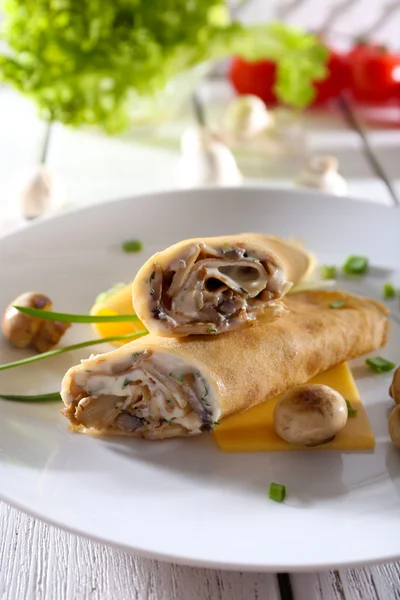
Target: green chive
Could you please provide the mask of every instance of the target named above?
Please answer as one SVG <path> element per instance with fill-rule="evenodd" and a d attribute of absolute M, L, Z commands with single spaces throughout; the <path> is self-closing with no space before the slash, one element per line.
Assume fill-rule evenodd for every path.
<path fill-rule="evenodd" d="M 73 323 L 96 323 L 119 322 L 133 322 L 138 320 L 137 316 L 133 314 L 129 315 L 106 315 L 102 316 L 86 315 L 62 313 L 43 310 L 41 309 L 30 308 L 18 306 L 12 307 L 16 309 L 20 312 L 27 315 L 45 320 Z"/>
<path fill-rule="evenodd" d="M 285 499 L 286 493 L 286 489 L 284 485 L 279 484 L 272 482 L 269 487 L 269 498 L 274 501 L 277 502 L 281 503 Z"/>
<path fill-rule="evenodd" d="M 128 240 L 122 243 L 122 250 L 127 253 L 134 253 L 141 252 L 143 248 L 143 243 L 139 240 Z"/>
<path fill-rule="evenodd" d="M 396 290 L 392 284 L 390 283 L 385 283 L 383 286 L 383 297 L 386 299 L 391 299 L 396 297 Z"/>
<path fill-rule="evenodd" d="M 361 274 L 365 274 L 368 268 L 368 258 L 361 256 L 350 256 L 345 262 L 342 267 L 343 272 L 347 274 L 355 274 L 359 275 Z"/>
<path fill-rule="evenodd" d="M 46 402 L 61 401 L 61 396 L 59 392 L 52 393 L 35 395 L 20 395 L 0 394 L 0 398 L 7 400 L 21 402 Z"/>
<path fill-rule="evenodd" d="M 340 308 L 344 306 L 345 306 L 345 302 L 340 300 L 339 301 L 335 301 L 329 304 L 329 306 L 331 309 L 335 309 Z"/>
<path fill-rule="evenodd" d="M 220 425 L 220 422 L 218 421 L 214 421 L 213 424 L 213 426 Z"/>
<path fill-rule="evenodd" d="M 184 378 L 184 375 L 175 375 L 175 374 L 171 372 L 170 374 L 169 372 L 169 376 L 173 378 L 179 382 L 183 382 Z"/>
<path fill-rule="evenodd" d="M 356 416 L 358 411 L 352 407 L 350 401 L 348 401 L 347 399 L 345 400 L 347 405 L 348 411 L 348 416 L 350 417 L 354 417 Z"/>
<path fill-rule="evenodd" d="M 207 328 L 206 332 L 209 333 L 215 333 L 218 331 L 214 328 Z"/>
<path fill-rule="evenodd" d="M 64 347 L 39 354 L 21 360 L 0 365 L 0 371 L 35 362 L 74 350 L 83 348 L 94 345 L 99 344 L 122 340 L 126 339 L 127 340 L 147 334 L 147 330 L 143 330 L 135 333 L 120 335 L 122 336 L 112 336 L 104 338 L 100 338 Z"/>
<path fill-rule="evenodd" d="M 127 378 L 126 377 L 123 383 L 123 386 L 122 387 L 124 388 L 128 386 L 130 383 L 132 381 Z"/>
<path fill-rule="evenodd" d="M 391 371 L 395 368 L 396 364 L 382 357 L 378 356 L 377 357 L 367 358 L 365 362 L 371 369 L 378 373 L 382 373 Z"/>
<path fill-rule="evenodd" d="M 337 277 L 337 270 L 336 266 L 323 265 L 321 268 L 321 278 L 324 280 L 329 280 L 336 279 Z"/>

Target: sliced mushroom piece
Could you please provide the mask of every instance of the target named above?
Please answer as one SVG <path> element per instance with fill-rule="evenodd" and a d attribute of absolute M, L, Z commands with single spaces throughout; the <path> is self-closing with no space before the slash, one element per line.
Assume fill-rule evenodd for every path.
<path fill-rule="evenodd" d="M 281 438 L 290 443 L 307 446 L 316 446 L 331 441 L 340 430 L 346 425 L 348 417 L 348 409 L 345 399 L 335 390 L 325 385 L 313 384 L 298 386 L 290 390 L 283 396 L 275 407 L 274 416 L 274 424 L 276 432 Z"/>
<path fill-rule="evenodd" d="M 121 411 L 124 402 L 127 397 L 111 394 L 102 394 L 95 397 L 88 396 L 81 400 L 75 410 L 75 419 L 86 428 L 94 428 L 100 430 L 111 426 L 113 422 Z"/>
<path fill-rule="evenodd" d="M 137 417 L 126 411 L 121 411 L 119 415 L 116 417 L 115 424 L 118 428 L 125 432 L 131 432 L 136 430 L 143 426 L 144 422 L 141 418 Z"/>

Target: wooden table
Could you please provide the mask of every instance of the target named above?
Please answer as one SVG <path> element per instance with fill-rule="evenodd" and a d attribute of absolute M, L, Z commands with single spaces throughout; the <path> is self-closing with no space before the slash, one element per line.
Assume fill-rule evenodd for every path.
<path fill-rule="evenodd" d="M 83 539 L 49 526 L 0 503 L 0 600 L 96 600 L 198 600 L 290 600 L 388 600 L 400 598 L 400 565 L 396 564 L 313 574 L 246 574 L 197 569 L 161 563 L 141 558 Z M 70 130 L 58 125 L 52 126 L 49 139 L 47 127 L 36 119 L 33 108 L 24 100 L 3 88 L 0 93 L 0 232 L 21 225 L 5 200 L 8 179 L 16 170 L 38 162 L 44 153 L 46 163 L 66 184 L 69 204 L 82 205 L 151 190 L 175 187 L 180 135 L 193 118 L 189 112 L 149 138 L 138 138 L 132 133 L 116 138 L 108 138 L 96 132 Z M 306 115 L 311 151 L 335 154 L 340 162 L 340 170 L 349 182 L 349 195 L 390 206 L 400 203 L 400 130 L 366 126 L 360 113 L 355 113 L 362 131 L 355 128 L 343 106 L 327 112 Z M 260 182 L 276 186 L 291 186 L 302 161 L 276 162 L 249 156 L 238 160 L 248 183 Z M 213 119 L 227 95 L 226 85 L 216 82 L 203 87 L 201 94 Z"/>

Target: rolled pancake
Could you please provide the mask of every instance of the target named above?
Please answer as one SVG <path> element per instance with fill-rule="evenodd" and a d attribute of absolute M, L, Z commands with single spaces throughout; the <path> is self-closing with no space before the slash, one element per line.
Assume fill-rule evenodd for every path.
<path fill-rule="evenodd" d="M 387 309 L 381 303 L 339 291 L 312 291 L 295 294 L 285 299 L 289 311 L 283 318 L 271 323 L 261 322 L 253 327 L 239 330 L 220 336 L 205 336 L 180 339 L 158 337 L 151 334 L 106 354 L 91 357 L 67 372 L 62 383 L 62 398 L 65 405 L 64 414 L 78 430 L 93 433 L 115 433 L 157 439 L 198 434 L 203 431 L 210 431 L 216 421 L 271 399 L 296 385 L 301 384 L 336 365 L 383 346 L 387 335 Z M 330 302 L 345 301 L 343 308 L 331 309 Z"/>
<path fill-rule="evenodd" d="M 274 236 L 249 233 L 245 234 L 207 238 L 199 238 L 182 241 L 152 256 L 139 271 L 133 283 L 133 304 L 136 314 L 150 332 L 162 336 L 172 337 L 199 334 L 217 334 L 235 330 L 262 317 L 267 320 L 273 320 L 285 312 L 280 301 L 293 285 L 299 282 L 309 271 L 313 261 L 310 254 L 301 248 Z"/>

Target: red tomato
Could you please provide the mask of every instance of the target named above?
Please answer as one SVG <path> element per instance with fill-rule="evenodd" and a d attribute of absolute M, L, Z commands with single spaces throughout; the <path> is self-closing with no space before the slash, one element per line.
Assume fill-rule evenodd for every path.
<path fill-rule="evenodd" d="M 274 62 L 267 60 L 262 60 L 255 62 L 249 62 L 236 56 L 232 61 L 230 66 L 228 75 L 231 82 L 236 91 L 240 94 L 252 94 L 258 96 L 267 104 L 271 104 L 276 102 L 276 97 L 273 89 L 276 78 L 276 66 Z"/>
<path fill-rule="evenodd" d="M 346 57 L 330 49 L 329 57 L 326 65 L 328 72 L 326 79 L 313 83 L 316 90 L 316 96 L 313 102 L 314 105 L 322 104 L 336 97 L 348 86 L 349 80 L 349 68 Z"/>
<path fill-rule="evenodd" d="M 354 98 L 361 103 L 374 104 L 384 103 L 395 97 L 399 88 L 400 78 L 400 55 L 386 51 L 383 47 L 370 47 L 367 49 L 354 55 L 353 56 L 350 67 L 351 79 L 351 88 Z"/>
<path fill-rule="evenodd" d="M 375 43 L 371 43 L 367 41 L 359 40 L 354 46 L 347 54 L 347 61 L 350 68 L 353 63 L 358 60 L 364 55 L 368 53 L 372 50 L 376 50 L 379 46 Z"/>

